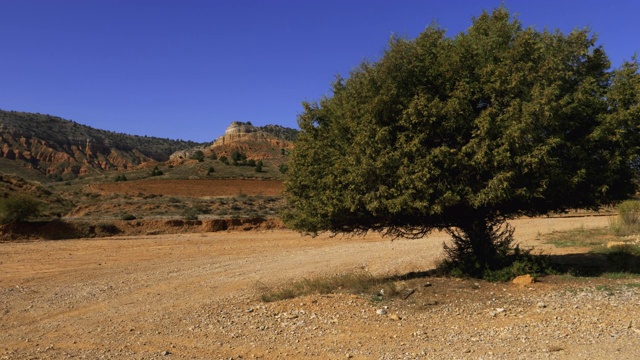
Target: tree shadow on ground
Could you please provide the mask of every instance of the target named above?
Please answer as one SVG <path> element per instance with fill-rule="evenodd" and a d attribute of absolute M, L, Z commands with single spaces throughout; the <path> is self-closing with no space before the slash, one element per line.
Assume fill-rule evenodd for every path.
<path fill-rule="evenodd" d="M 546 264 L 547 271 L 551 274 L 565 274 L 582 277 L 597 277 L 609 273 L 617 273 L 640 274 L 640 254 L 637 250 L 629 251 L 629 249 L 612 250 L 607 253 L 583 253 L 556 255 L 531 255 Z M 431 269 L 433 270 L 411 272 L 392 276 L 384 279 L 390 281 L 398 281 L 429 278 L 430 277 L 443 277 L 450 276 L 439 269 Z"/>
<path fill-rule="evenodd" d="M 550 267 L 556 272 L 562 274 L 567 274 L 575 276 L 588 276 L 586 277 L 600 276 L 607 273 L 619 273 L 640 274 L 640 254 L 623 250 L 618 251 L 613 251 L 606 253 L 585 253 L 557 255 L 546 255 Z"/>

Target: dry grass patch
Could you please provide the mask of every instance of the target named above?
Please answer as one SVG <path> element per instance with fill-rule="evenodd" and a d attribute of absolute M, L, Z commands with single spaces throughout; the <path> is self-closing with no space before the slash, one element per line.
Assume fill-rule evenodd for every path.
<path fill-rule="evenodd" d="M 367 272 L 353 272 L 330 276 L 324 276 L 299 280 L 292 283 L 275 288 L 270 288 L 264 284 L 260 284 L 262 301 L 269 302 L 295 298 L 308 295 L 317 294 L 343 293 L 358 294 L 372 294 L 372 300 L 378 300 L 382 293 L 385 296 L 395 296 L 399 294 L 402 289 L 397 282 L 386 278 L 378 278 Z"/>

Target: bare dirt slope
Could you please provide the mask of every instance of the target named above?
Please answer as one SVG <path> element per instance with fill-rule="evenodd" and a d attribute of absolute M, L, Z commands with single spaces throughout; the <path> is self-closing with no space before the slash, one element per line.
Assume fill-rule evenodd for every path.
<path fill-rule="evenodd" d="M 637 278 L 620 280 L 548 278 L 529 286 L 446 279 L 414 279 L 403 285 L 416 291 L 409 298 L 383 298 L 382 302 L 372 301 L 371 294 L 314 296 L 263 304 L 258 295 L 266 288 L 305 277 L 362 270 L 377 274 L 399 274 L 430 269 L 441 255 L 441 243 L 447 239 L 439 233 L 420 240 L 389 240 L 373 235 L 362 238 L 302 237 L 293 231 L 262 231 L 148 236 L 0 244 L 0 359 L 52 359 L 69 358 L 106 359 L 219 359 L 278 358 L 359 359 L 480 359 L 571 359 L 582 358 L 617 359 L 640 359 L 640 282 Z M 516 236 L 524 246 L 536 245 L 537 234 L 579 227 L 599 227 L 608 225 L 607 217 L 515 220 Z M 385 309 L 387 315 L 378 315 L 376 311 Z"/>

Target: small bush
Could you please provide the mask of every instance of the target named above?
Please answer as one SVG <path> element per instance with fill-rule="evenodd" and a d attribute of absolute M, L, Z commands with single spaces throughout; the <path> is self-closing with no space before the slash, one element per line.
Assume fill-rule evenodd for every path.
<path fill-rule="evenodd" d="M 203 162 L 205 158 L 204 153 L 200 150 L 196 150 L 190 157 L 190 159 L 196 160 L 199 162 Z"/>
<path fill-rule="evenodd" d="M 163 172 L 157 167 L 159 166 L 155 166 L 153 170 L 151 171 L 150 176 L 159 176 L 163 175 Z"/>
<path fill-rule="evenodd" d="M 229 165 L 229 162 L 227 157 L 225 156 L 221 156 L 219 159 L 219 161 L 227 165 Z"/>
<path fill-rule="evenodd" d="M 286 164 L 281 164 L 279 167 L 279 171 L 283 174 L 285 174 L 286 173 L 288 169 L 288 165 Z"/>
<path fill-rule="evenodd" d="M 497 260 L 497 264 L 491 268 L 473 268 L 474 272 L 470 272 L 467 264 L 447 259 L 438 264 L 436 272 L 440 274 L 455 277 L 474 277 L 493 282 L 504 282 L 509 281 L 518 276 L 528 274 L 537 277 L 556 273 L 547 257 L 540 255 L 533 255 L 528 251 L 524 251 L 516 247 L 507 254 Z"/>
<path fill-rule="evenodd" d="M 185 209 L 183 213 L 183 219 L 186 220 L 198 220 L 198 212 L 196 209 L 192 208 L 187 208 L 189 209 Z"/>
<path fill-rule="evenodd" d="M 121 219 L 127 221 L 136 220 L 137 218 L 137 217 L 131 214 L 126 214 L 122 215 Z"/>
<path fill-rule="evenodd" d="M 208 168 L 207 175 L 208 176 L 209 176 L 215 172 L 215 168 L 214 170 L 213 166 L 211 166 Z"/>
<path fill-rule="evenodd" d="M 100 232 L 112 235 L 120 233 L 120 229 L 115 225 L 111 223 L 101 223 L 96 226 L 96 230 Z"/>
<path fill-rule="evenodd" d="M 40 202 L 29 196 L 25 195 L 14 195 L 7 198 L 0 199 L 0 222 L 5 224 L 22 222 L 26 221 L 30 218 L 39 215 Z"/>
<path fill-rule="evenodd" d="M 627 272 L 636 273 L 640 272 L 640 247 L 634 244 L 626 244 L 624 245 L 620 245 L 614 246 L 606 250 L 605 252 L 607 259 L 607 270 L 611 272 Z"/>
<path fill-rule="evenodd" d="M 116 176 L 115 181 L 115 182 L 126 181 L 127 181 L 127 177 L 123 174 L 120 174 Z"/>
<path fill-rule="evenodd" d="M 235 149 L 232 153 L 232 160 L 236 163 L 246 162 L 247 157 L 246 154 L 240 151 L 236 150 Z"/>

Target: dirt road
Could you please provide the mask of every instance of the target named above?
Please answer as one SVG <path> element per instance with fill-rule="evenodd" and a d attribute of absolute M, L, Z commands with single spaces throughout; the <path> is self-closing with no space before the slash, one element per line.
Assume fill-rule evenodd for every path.
<path fill-rule="evenodd" d="M 373 234 L 363 238 L 304 237 L 292 231 L 251 231 L 162 236 L 128 237 L 0 244 L 0 358 L 15 359 L 103 358 L 108 359 L 186 358 L 191 359 L 268 358 L 391 358 L 570 358 L 586 352 L 598 358 L 637 358 L 640 347 L 640 297 L 637 286 L 624 286 L 630 280 L 614 281 L 607 285 L 616 296 L 606 296 L 587 280 L 572 285 L 534 284 L 529 291 L 510 284 L 490 284 L 444 279 L 417 280 L 427 284 L 410 283 L 406 286 L 421 286 L 411 301 L 391 300 L 375 303 L 365 296 L 316 296 L 266 304 L 259 301 L 260 290 L 296 279 L 361 270 L 377 274 L 397 274 L 430 269 L 440 257 L 444 234 L 434 234 L 421 240 L 388 240 Z M 607 217 L 516 219 L 516 238 L 524 247 L 535 246 L 537 235 L 555 230 L 608 226 Z M 387 306 L 390 316 L 376 315 L 381 306 Z M 581 325 L 583 336 L 577 335 L 575 327 Z"/>

